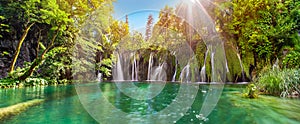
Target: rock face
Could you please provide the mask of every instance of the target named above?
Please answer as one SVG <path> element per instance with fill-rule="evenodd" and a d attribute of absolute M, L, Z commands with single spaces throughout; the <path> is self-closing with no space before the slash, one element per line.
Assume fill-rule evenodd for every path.
<path fill-rule="evenodd" d="M 3 78 L 7 76 L 7 73 L 9 69 L 11 61 L 15 51 L 18 41 L 11 41 L 4 40 L 0 41 L 0 78 Z M 22 45 L 20 53 L 16 62 L 16 64 L 15 69 L 19 67 L 23 67 L 24 66 L 24 62 L 31 62 L 35 59 L 36 55 L 36 48 L 37 44 L 32 40 L 33 41 L 25 41 Z"/>

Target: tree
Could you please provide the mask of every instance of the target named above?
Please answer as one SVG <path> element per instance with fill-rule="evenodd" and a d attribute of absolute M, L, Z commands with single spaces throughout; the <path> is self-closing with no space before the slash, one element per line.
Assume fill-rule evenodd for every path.
<path fill-rule="evenodd" d="M 33 73 L 37 66 L 39 66 L 45 59 L 45 54 L 50 51 L 53 47 L 58 36 L 62 35 L 62 31 L 66 30 L 67 26 L 72 20 L 68 18 L 69 15 L 65 12 L 59 9 L 59 7 L 56 3 L 56 0 L 49 0 L 41 2 L 42 9 L 40 9 L 42 22 L 47 24 L 51 26 L 50 30 L 49 31 L 50 33 L 49 43 L 46 48 L 41 54 L 42 55 L 38 56 L 37 57 L 33 62 L 28 70 L 18 78 L 21 80 L 24 80 L 33 74 Z"/>
<path fill-rule="evenodd" d="M 122 39 L 123 38 L 128 35 L 129 35 L 129 28 L 128 24 L 123 22 L 117 21 L 116 20 L 112 22 L 110 26 L 110 30 L 109 32 L 111 35 L 111 42 L 114 43 L 119 43 Z"/>
<path fill-rule="evenodd" d="M 75 50 L 79 54 L 76 59 L 72 61 L 75 65 L 80 65 L 81 69 L 75 69 L 81 71 L 81 73 L 92 71 L 97 71 L 97 73 L 102 73 L 104 78 L 108 78 L 111 74 L 112 62 L 113 58 L 112 54 L 116 46 L 125 35 L 129 34 L 128 24 L 123 23 L 113 20 L 111 15 L 113 6 L 111 0 L 107 0 L 102 3 L 99 7 L 89 14 L 84 23 L 81 24 L 80 30 L 76 38 Z M 94 68 L 96 70 L 90 70 Z M 76 74 L 77 72 L 72 71 Z"/>
<path fill-rule="evenodd" d="M 152 42 L 156 42 L 160 43 L 159 44 L 163 44 L 167 47 L 169 46 L 173 46 L 176 44 L 184 42 L 188 42 L 194 48 L 195 46 L 193 42 L 197 43 L 200 39 L 200 37 L 192 26 L 187 23 L 184 19 L 176 15 L 175 12 L 179 11 L 178 7 L 174 9 L 170 7 L 167 6 L 161 10 L 159 14 L 159 18 L 158 22 L 154 25 L 153 31 L 154 41 Z M 162 42 L 163 43 L 161 43 L 158 42 Z"/>
<path fill-rule="evenodd" d="M 221 26 L 223 32 L 230 32 L 226 35 L 233 36 L 234 40 L 241 51 L 243 58 L 252 57 L 254 61 L 255 66 L 260 66 L 259 68 L 271 63 L 282 55 L 281 52 L 285 46 L 289 46 L 293 47 L 295 43 L 294 42 L 292 37 L 294 37 L 299 29 L 299 20 L 297 15 L 300 6 L 300 2 L 296 0 L 287 0 L 283 1 L 271 0 L 257 0 L 255 1 L 251 0 L 241 1 L 237 0 L 233 0 L 233 1 L 222 4 L 225 9 L 218 13 L 217 21 Z M 249 55 L 250 52 L 253 55 Z"/>
<path fill-rule="evenodd" d="M 146 41 L 149 40 L 150 36 L 151 37 L 153 22 L 154 20 L 152 15 L 150 14 L 148 17 L 146 28 L 145 39 Z"/>
<path fill-rule="evenodd" d="M 18 2 L 12 2 L 8 4 L 8 11 L 12 12 L 12 10 L 16 13 L 18 9 L 17 20 L 20 20 L 20 22 L 22 25 L 23 29 L 23 33 L 18 42 L 18 44 L 14 55 L 10 65 L 9 73 L 12 73 L 14 70 L 15 64 L 20 52 L 21 48 L 22 45 L 30 29 L 35 23 L 39 22 L 38 13 L 40 0 L 27 0 L 26 1 Z M 15 17 L 14 13 L 9 13 L 8 15 L 11 20 Z"/>
<path fill-rule="evenodd" d="M 10 66 L 10 72 L 13 72 L 15 64 L 21 49 L 23 42 L 29 41 L 30 46 L 25 46 L 29 49 L 36 49 L 36 54 L 35 58 L 31 56 L 29 57 L 34 59 L 29 67 L 21 70 L 25 70 L 22 75 L 17 76 L 20 80 L 24 80 L 28 77 L 32 75 L 34 71 L 48 59 L 53 59 L 52 63 L 49 61 L 45 64 L 50 64 L 61 65 L 70 64 L 71 57 L 72 53 L 71 49 L 74 45 L 74 41 L 78 35 L 79 30 L 86 21 L 88 19 L 93 20 L 90 22 L 96 22 L 94 26 L 101 27 L 101 33 L 106 33 L 111 18 L 112 6 L 112 2 L 115 0 L 88 0 L 90 1 L 82 0 L 47 0 L 43 1 L 37 0 L 28 0 L 20 1 L 10 0 L 8 1 L 1 1 L 0 8 L 0 15 L 5 15 L 0 18 L 1 23 L 0 30 L 4 29 L 5 24 L 9 25 L 11 30 L 5 38 L 5 40 L 11 41 L 15 41 L 15 37 L 19 38 L 18 46 Z M 88 18 L 93 14 L 99 16 L 93 16 L 93 18 Z M 62 56 L 64 57 L 55 58 L 55 56 Z M 22 31 L 22 34 L 18 33 Z M 51 65 L 47 67 L 52 67 Z"/>

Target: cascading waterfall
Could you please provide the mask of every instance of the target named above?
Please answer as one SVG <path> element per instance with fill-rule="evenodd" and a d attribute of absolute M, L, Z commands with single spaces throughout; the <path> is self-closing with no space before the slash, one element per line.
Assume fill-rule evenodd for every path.
<path fill-rule="evenodd" d="M 138 79 L 138 71 L 136 58 L 134 55 L 134 60 L 135 74 L 135 81 L 139 80 Z"/>
<path fill-rule="evenodd" d="M 132 61 L 132 64 L 131 69 L 132 67 L 131 74 L 131 80 L 134 81 L 134 61 Z M 134 54 L 131 54 L 131 56 L 134 56 Z"/>
<path fill-rule="evenodd" d="M 279 60 L 278 57 L 272 67 L 273 71 L 274 70 L 279 68 L 279 63 L 278 65 L 279 61 Z"/>
<path fill-rule="evenodd" d="M 201 81 L 204 82 L 206 81 L 206 63 L 208 51 L 208 48 L 205 54 L 204 64 L 202 68 L 201 69 L 200 75 L 201 77 Z"/>
<path fill-rule="evenodd" d="M 180 76 L 181 82 L 191 82 L 190 71 L 190 63 L 188 63 L 182 70 Z"/>
<path fill-rule="evenodd" d="M 138 79 L 138 72 L 136 59 L 135 54 L 134 52 L 131 56 L 133 56 L 132 68 L 132 72 L 131 76 L 132 76 L 131 80 L 133 81 L 137 81 Z"/>
<path fill-rule="evenodd" d="M 147 80 L 152 80 L 150 79 L 151 77 L 152 68 L 153 62 L 153 53 L 151 53 L 149 58 L 148 71 Z"/>
<path fill-rule="evenodd" d="M 225 61 L 226 66 L 225 64 L 226 68 L 226 72 L 228 73 L 229 71 L 227 59 Z"/>
<path fill-rule="evenodd" d="M 97 81 L 101 82 L 102 80 L 102 73 L 98 72 L 97 77 Z"/>
<path fill-rule="evenodd" d="M 164 80 L 166 77 L 165 73 L 163 73 L 163 66 L 165 63 L 162 64 L 158 66 L 158 67 L 154 69 L 151 75 L 150 80 L 153 81 L 164 81 Z"/>
<path fill-rule="evenodd" d="M 215 72 L 214 61 L 215 51 L 212 47 L 211 45 L 211 70 L 212 68 L 211 75 L 211 82 L 216 82 L 217 80 L 215 76 Z"/>
<path fill-rule="evenodd" d="M 172 78 L 172 82 L 175 82 L 176 80 L 176 75 L 177 71 L 178 61 L 176 57 L 175 60 L 175 70 L 174 74 Z"/>
<path fill-rule="evenodd" d="M 240 55 L 237 51 L 237 56 L 239 60 L 240 65 L 242 73 L 242 81 L 244 82 L 245 81 L 245 77 L 244 70 L 240 56 Z"/>
<path fill-rule="evenodd" d="M 122 68 L 121 63 L 121 58 L 119 53 L 117 53 L 117 60 L 118 58 L 116 68 L 117 72 L 116 70 L 117 74 L 117 77 L 116 75 L 115 80 L 120 81 L 124 81 L 124 77 Z"/>

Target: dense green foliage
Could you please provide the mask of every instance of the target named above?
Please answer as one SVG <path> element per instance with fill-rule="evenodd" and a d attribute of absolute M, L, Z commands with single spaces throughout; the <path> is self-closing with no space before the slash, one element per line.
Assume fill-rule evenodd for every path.
<path fill-rule="evenodd" d="M 224 8 L 220 11 L 216 11 L 217 15 L 217 21 L 220 27 L 221 32 L 240 49 L 244 63 L 251 63 L 260 69 L 261 69 L 266 65 L 273 63 L 277 58 L 282 58 L 283 56 L 282 51 L 287 47 L 293 47 L 299 43 L 298 33 L 300 28 L 300 23 L 299 19 L 300 15 L 300 2 L 297 0 L 287 0 L 283 1 L 273 0 L 247 0 L 243 1 L 237 0 L 232 1 L 221 4 L 221 8 Z M 249 62 L 244 62 L 248 60 Z"/>
<path fill-rule="evenodd" d="M 298 42 L 296 46 L 295 44 L 295 48 L 291 49 L 291 51 L 284 57 L 283 62 L 283 66 L 287 68 L 299 68 L 300 66 L 300 61 L 299 63 L 300 55 L 300 42 Z"/>
<path fill-rule="evenodd" d="M 73 51 L 74 42 L 79 35 L 82 28 L 88 16 L 94 14 L 99 16 L 94 20 L 95 26 L 102 30 L 101 35 L 106 35 L 109 30 L 113 32 L 114 28 L 119 28 L 117 24 L 116 27 L 109 27 L 111 18 L 112 6 L 113 1 L 109 0 L 105 1 L 101 0 L 100 1 L 96 0 L 87 1 L 83 0 L 66 0 L 68 1 L 52 0 L 41 1 L 39 0 L 26 0 L 17 2 L 13 0 L 2 0 L 0 7 L 0 18 L 1 24 L 0 28 L 1 40 L 8 42 L 18 41 L 18 47 L 14 50 L 6 52 L 4 54 L 14 54 L 13 59 L 11 62 L 9 78 L 20 80 L 25 80 L 30 77 L 35 77 L 44 78 L 51 82 L 55 82 L 66 79 L 70 80 L 72 77 L 71 67 L 72 68 L 71 58 Z M 15 68 L 15 64 L 19 56 L 23 42 L 27 44 L 29 42 L 31 46 L 25 46 L 29 49 L 35 49 L 35 58 L 20 67 Z M 106 67 L 101 67 L 98 69 L 108 76 L 110 75 L 110 70 L 112 63 L 111 56 L 107 56 L 112 52 L 105 52 L 102 50 L 108 50 L 112 51 L 114 50 L 109 48 L 111 44 L 101 42 L 102 46 L 96 48 L 106 54 L 101 59 L 106 60 L 100 63 Z M 99 64 L 102 60 L 98 60 Z M 79 40 L 75 42 L 80 42 Z"/>

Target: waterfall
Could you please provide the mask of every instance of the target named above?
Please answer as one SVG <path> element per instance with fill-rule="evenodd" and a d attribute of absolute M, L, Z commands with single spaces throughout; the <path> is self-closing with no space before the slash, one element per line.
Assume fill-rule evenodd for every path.
<path fill-rule="evenodd" d="M 150 75 L 151 76 L 152 67 L 153 63 L 153 53 L 151 53 L 149 58 L 148 71 L 147 80 L 151 80 L 150 77 L 151 79 Z"/>
<path fill-rule="evenodd" d="M 205 54 L 205 57 L 203 67 L 202 66 L 200 74 L 201 78 L 201 81 L 204 82 L 206 81 L 206 63 L 208 51 L 208 49 Z"/>
<path fill-rule="evenodd" d="M 131 56 L 133 56 L 132 66 L 131 79 L 133 81 L 137 81 L 138 79 L 138 72 L 136 59 L 135 54 L 134 52 Z"/>
<path fill-rule="evenodd" d="M 172 82 L 175 82 L 176 80 L 176 75 L 177 71 L 178 61 L 176 57 L 175 60 L 175 70 L 174 74 L 172 78 Z"/>
<path fill-rule="evenodd" d="M 137 63 L 135 55 L 134 56 L 134 60 L 135 74 L 135 81 L 138 81 L 138 72 Z"/>
<path fill-rule="evenodd" d="M 184 83 L 188 82 L 191 82 L 190 71 L 190 63 L 188 63 L 182 70 L 180 76 L 181 82 L 186 82 Z"/>
<path fill-rule="evenodd" d="M 244 82 L 245 81 L 245 77 L 244 70 L 240 56 L 238 52 L 237 51 L 237 56 L 239 60 L 240 65 L 242 73 L 242 81 Z"/>
<path fill-rule="evenodd" d="M 226 64 L 225 62 L 226 66 L 225 64 L 226 68 L 226 71 L 227 73 L 230 72 L 228 66 L 228 64 L 227 59 L 225 60 Z"/>
<path fill-rule="evenodd" d="M 214 59 L 215 51 L 212 47 L 211 45 L 211 70 L 212 68 L 211 75 L 211 82 L 213 82 L 217 81 L 216 77 L 215 76 L 215 72 L 214 63 Z"/>
<path fill-rule="evenodd" d="M 102 73 L 98 72 L 97 77 L 97 81 L 101 82 L 102 80 Z"/>
<path fill-rule="evenodd" d="M 278 69 L 279 69 L 279 67 L 278 62 L 279 64 L 279 60 L 278 57 L 272 67 L 273 70 Z"/>
<path fill-rule="evenodd" d="M 151 75 L 150 80 L 153 81 L 164 81 L 166 78 L 166 73 L 163 73 L 163 67 L 164 63 L 158 66 L 158 67 L 154 69 Z"/>
<path fill-rule="evenodd" d="M 134 63 L 135 60 L 132 61 L 132 65 L 131 68 L 132 66 L 131 76 L 131 80 L 134 81 L 135 80 L 134 77 L 134 67 L 135 61 Z M 131 56 L 134 56 L 134 54 L 131 54 Z"/>
<path fill-rule="evenodd" d="M 117 75 L 115 80 L 119 81 L 123 81 L 124 79 L 124 77 L 122 68 L 121 63 L 121 58 L 119 53 L 117 53 L 117 63 L 116 68 L 117 72 L 116 70 Z"/>

